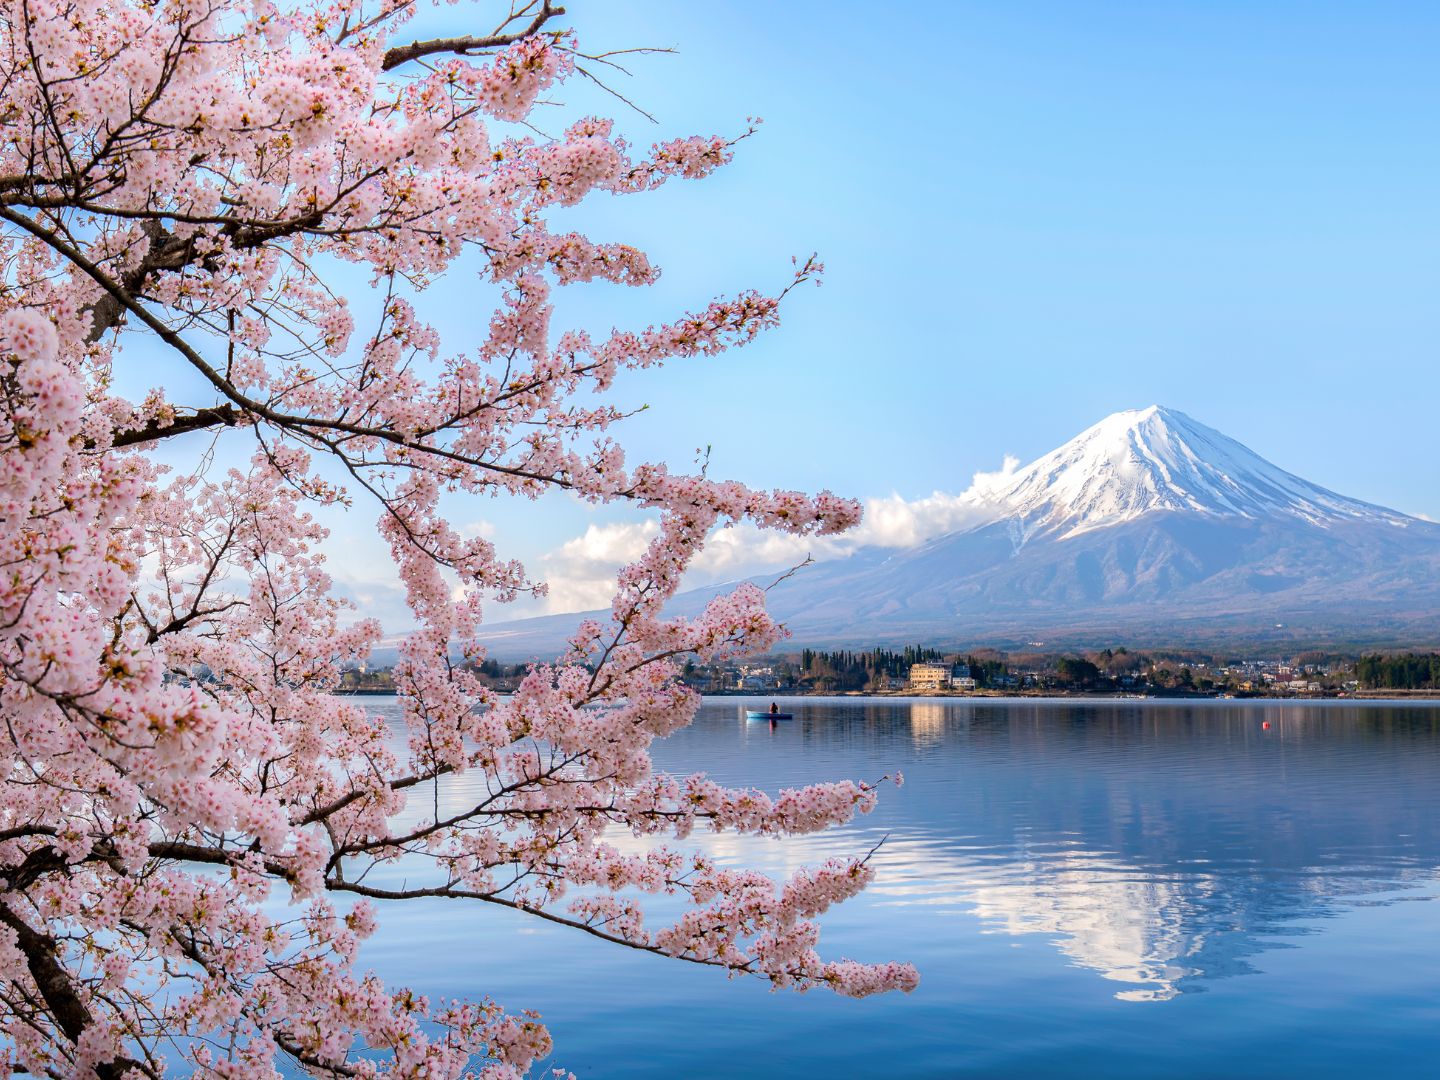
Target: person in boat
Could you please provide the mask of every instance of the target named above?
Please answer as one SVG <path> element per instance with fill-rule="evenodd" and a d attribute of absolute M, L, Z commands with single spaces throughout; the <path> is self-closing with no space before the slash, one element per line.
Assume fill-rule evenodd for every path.
<path fill-rule="evenodd" d="M 773 717 L 779 714 L 779 710 L 778 703 L 772 702 L 769 709 L 770 715 Z"/>

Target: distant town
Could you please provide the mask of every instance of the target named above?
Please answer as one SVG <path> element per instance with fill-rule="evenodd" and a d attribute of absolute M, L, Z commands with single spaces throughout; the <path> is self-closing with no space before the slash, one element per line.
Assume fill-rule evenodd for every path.
<path fill-rule="evenodd" d="M 1109 695 L 1247 697 L 1300 697 L 1402 696 L 1440 690 L 1440 653 L 1366 654 L 1348 656 L 1313 651 L 1282 658 L 1237 658 L 1202 653 L 1134 651 L 1122 646 L 1080 653 L 1006 652 L 982 649 L 953 654 L 920 645 L 894 649 L 816 651 L 810 649 L 755 658 L 745 663 L 703 664 L 692 661 L 685 666 L 682 682 L 703 694 L 831 695 L 835 694 L 973 696 Z M 345 671 L 341 692 L 383 694 L 396 691 L 391 669 Z M 512 691 L 529 669 L 526 664 L 504 665 L 488 659 L 470 670 L 498 692 Z"/>

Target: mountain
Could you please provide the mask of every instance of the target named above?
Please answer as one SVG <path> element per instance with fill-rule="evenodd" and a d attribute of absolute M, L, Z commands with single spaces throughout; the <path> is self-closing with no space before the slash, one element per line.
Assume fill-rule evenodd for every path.
<path fill-rule="evenodd" d="M 1005 521 L 1018 549 L 1034 537 L 1073 538 L 1093 530 L 1123 525 L 1157 513 L 1170 512 L 1207 519 L 1296 520 L 1319 526 L 1366 521 L 1404 527 L 1417 520 L 1380 507 L 1340 496 L 1274 466 L 1238 442 L 1175 410 L 1153 406 L 1113 414 L 995 487 L 989 499 L 992 521 Z"/>
<path fill-rule="evenodd" d="M 834 647 L 917 642 L 940 645 L 1045 643 L 1047 647 L 1114 643 L 1161 644 L 1250 643 L 1416 645 L 1440 642 L 1440 525 L 1332 492 L 1276 467 L 1240 443 L 1176 410 L 1154 406 L 1114 414 L 1022 469 L 976 483 L 963 497 L 972 524 L 909 550 L 868 550 L 807 568 L 770 593 L 771 608 L 792 630 L 796 644 Z M 542 653 L 557 644 L 579 616 L 555 616 L 494 627 L 493 646 L 515 653 Z M 697 611 L 717 588 L 677 596 L 673 611 Z"/>

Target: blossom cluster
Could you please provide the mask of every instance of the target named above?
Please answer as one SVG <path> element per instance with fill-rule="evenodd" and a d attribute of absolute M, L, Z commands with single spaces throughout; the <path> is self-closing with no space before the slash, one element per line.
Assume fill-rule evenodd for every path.
<path fill-rule="evenodd" d="M 699 700 L 677 680 L 684 657 L 724 658 L 771 645 L 783 634 L 757 589 L 742 586 L 688 620 L 666 610 L 711 530 L 741 521 L 816 536 L 852 526 L 859 506 L 835 495 L 763 490 L 628 459 L 611 433 L 625 417 L 602 396 L 621 372 L 715 356 L 775 326 L 786 293 L 821 270 L 807 260 L 782 290 L 716 299 L 649 328 L 597 334 L 555 325 L 554 290 L 592 281 L 644 287 L 659 274 L 643 251 L 550 226 L 556 210 L 599 195 L 630 196 L 725 165 L 736 139 L 685 137 L 636 153 L 604 118 L 578 118 L 555 137 L 539 134 L 534 107 L 575 72 L 581 54 L 545 0 L 501 6 L 495 34 L 416 42 L 406 35 L 416 5 L 398 0 L 0 0 L 0 599 L 0 1075 L 276 1077 L 298 1068 L 327 1076 L 520 1076 L 552 1051 L 543 1023 L 488 999 L 437 1001 L 364 972 L 359 948 L 377 928 L 373 901 L 437 895 L 535 913 L 616 942 L 793 986 L 860 995 L 914 986 L 909 966 L 823 960 L 814 918 L 871 880 L 865 859 L 826 863 L 779 883 L 662 846 L 702 826 L 780 837 L 840 824 L 875 805 L 875 786 L 847 781 L 772 794 L 656 773 L 649 747 L 692 720 Z M 609 618 L 581 626 L 565 656 L 534 666 L 515 695 L 500 699 L 473 673 L 486 606 L 545 588 L 490 540 L 470 535 L 446 517 L 445 499 L 555 491 L 600 504 L 624 499 L 659 516 L 654 542 L 618 575 Z M 316 506 L 373 506 L 415 622 L 394 669 L 405 712 L 404 738 L 337 690 L 345 667 L 366 661 L 382 630 L 334 596 Z M 425 314 L 425 287 L 441 274 L 473 270 L 501 299 L 469 351 L 447 350 Z M 353 310 L 326 274 L 339 260 L 362 268 L 374 290 Z M 438 789 L 459 773 L 479 774 L 483 800 L 447 810 Z M 170 474 L 149 452 L 164 439 L 191 439 L 196 467 Z M 668 927 L 647 926 L 645 896 L 683 898 L 688 910 Z M 125 370 L 153 371 L 158 387 L 134 402 L 113 390 Z M 616 851 L 616 835 L 655 845 L 641 855 Z"/>

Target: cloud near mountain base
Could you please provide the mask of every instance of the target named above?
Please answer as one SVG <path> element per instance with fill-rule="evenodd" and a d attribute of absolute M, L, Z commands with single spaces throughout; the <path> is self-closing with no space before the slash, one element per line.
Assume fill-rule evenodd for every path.
<path fill-rule="evenodd" d="M 992 496 L 1019 467 L 1018 460 L 1008 455 L 998 471 L 976 473 L 969 488 L 958 494 L 939 492 L 911 501 L 897 494 L 865 500 L 862 524 L 849 532 L 836 537 L 804 537 L 762 530 L 746 524 L 716 529 L 687 576 L 686 587 L 694 588 L 787 569 L 811 557 L 818 561 L 842 557 L 864 548 L 904 549 L 987 520 Z M 605 608 L 613 595 L 615 575 L 622 566 L 638 557 L 659 530 L 654 520 L 588 526 L 584 533 L 552 550 L 540 560 L 539 573 L 551 588 L 539 615 Z"/>

